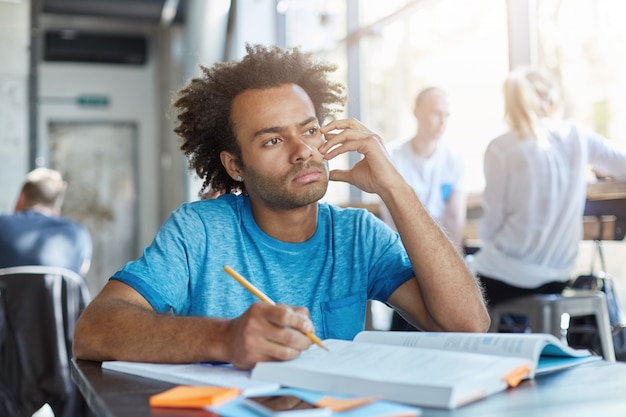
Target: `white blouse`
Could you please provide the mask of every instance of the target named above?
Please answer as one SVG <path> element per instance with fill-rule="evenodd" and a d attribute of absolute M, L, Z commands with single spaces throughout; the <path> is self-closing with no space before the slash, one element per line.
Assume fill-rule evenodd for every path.
<path fill-rule="evenodd" d="M 626 178 L 626 153 L 619 151 L 611 145 L 610 141 L 598 134 L 585 131 L 571 122 L 541 120 L 541 140 L 527 139 L 521 140 L 511 131 L 491 141 L 486 150 L 484 161 L 485 187 L 483 198 L 484 213 L 479 222 L 478 232 L 481 240 L 481 249 L 469 263 L 471 268 L 482 275 L 500 280 L 510 285 L 526 288 L 534 288 L 551 281 L 567 281 L 575 265 L 579 243 L 582 238 L 582 219 L 586 197 L 587 169 L 590 165 L 617 178 Z"/>

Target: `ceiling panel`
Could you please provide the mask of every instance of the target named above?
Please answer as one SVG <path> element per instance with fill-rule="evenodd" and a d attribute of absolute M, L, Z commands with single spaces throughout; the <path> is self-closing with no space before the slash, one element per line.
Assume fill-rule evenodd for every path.
<path fill-rule="evenodd" d="M 180 22 L 184 20 L 185 0 L 177 0 L 173 1 L 163 0 L 41 0 L 42 4 L 42 12 L 49 14 L 71 15 L 108 18 L 125 19 L 152 22 L 157 23 L 161 21 L 161 16 L 164 4 L 167 3 L 173 4 L 176 9 L 176 13 L 175 22 Z"/>

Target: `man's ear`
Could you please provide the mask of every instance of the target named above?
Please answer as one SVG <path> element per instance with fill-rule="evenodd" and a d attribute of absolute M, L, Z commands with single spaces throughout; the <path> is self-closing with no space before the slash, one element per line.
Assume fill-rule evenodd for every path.
<path fill-rule="evenodd" d="M 416 117 L 414 118 L 419 120 L 419 108 L 417 104 L 416 103 L 413 109 L 413 116 Z"/>
<path fill-rule="evenodd" d="M 229 152 L 223 150 L 220 154 L 220 159 L 222 164 L 226 170 L 229 176 L 235 180 L 242 177 L 242 172 L 239 166 L 238 160 Z"/>
<path fill-rule="evenodd" d="M 16 204 L 15 209 L 16 212 L 20 212 L 26 210 L 28 207 L 25 194 L 22 190 L 19 195 L 18 200 Z"/>

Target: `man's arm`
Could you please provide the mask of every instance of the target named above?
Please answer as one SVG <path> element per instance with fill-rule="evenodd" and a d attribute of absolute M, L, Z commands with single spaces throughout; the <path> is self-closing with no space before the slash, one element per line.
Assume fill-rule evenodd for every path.
<path fill-rule="evenodd" d="M 387 203 L 412 264 L 416 277 L 401 286 L 390 296 L 388 303 L 397 308 L 401 315 L 421 329 L 431 331 L 487 331 L 490 320 L 483 301 L 482 292 L 475 278 L 469 270 L 459 252 L 445 234 L 430 217 L 408 185 L 399 184 L 397 189 L 390 189 L 388 195 L 383 198 Z M 418 293 L 422 303 L 411 302 Z"/>
<path fill-rule="evenodd" d="M 311 342 L 303 333 L 314 329 L 306 311 L 293 309 L 284 305 L 273 306 L 265 303 L 255 303 L 241 316 L 231 320 L 201 317 L 180 317 L 156 313 L 149 303 L 130 286 L 115 280 L 110 280 L 99 294 L 87 307 L 78 320 L 74 334 L 73 351 L 76 358 L 100 361 L 107 360 L 120 360 L 169 363 L 189 363 L 207 361 L 218 361 L 229 362 L 242 369 L 249 369 L 258 361 L 291 359 L 310 346 Z"/>
<path fill-rule="evenodd" d="M 349 170 L 332 170 L 329 179 L 351 183 L 366 192 L 378 194 L 386 205 L 393 219 L 412 264 L 416 277 L 396 289 L 387 301 L 412 322 L 424 330 L 435 331 L 487 331 L 490 321 L 477 280 L 469 270 L 460 254 L 445 234 L 423 207 L 414 191 L 394 167 L 379 136 L 371 132 L 354 119 L 333 121 L 323 128 L 327 142 L 319 148 L 327 160 L 354 150 L 364 157 Z"/>
<path fill-rule="evenodd" d="M 467 193 L 456 189 L 452 191 L 447 200 L 443 218 L 442 219 L 442 225 L 459 251 L 463 251 L 464 234 L 467 212 Z"/>

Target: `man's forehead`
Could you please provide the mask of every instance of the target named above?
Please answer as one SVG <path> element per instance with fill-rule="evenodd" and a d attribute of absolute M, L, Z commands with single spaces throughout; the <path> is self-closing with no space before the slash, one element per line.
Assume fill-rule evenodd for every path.
<path fill-rule="evenodd" d="M 300 87 L 294 84 L 287 84 L 266 89 L 248 89 L 236 96 L 233 102 L 232 114 L 233 122 L 240 127 L 245 126 L 254 130 L 270 128 L 274 126 L 284 126 L 304 123 L 315 117 L 315 110 L 311 100 L 306 92 Z"/>
<path fill-rule="evenodd" d="M 282 95 L 290 95 L 294 97 L 298 97 L 306 101 L 311 102 L 311 99 L 307 92 L 300 86 L 294 83 L 285 83 L 276 86 L 261 88 L 249 88 L 240 92 L 234 97 L 233 102 L 246 101 L 255 99 L 260 100 Z"/>
<path fill-rule="evenodd" d="M 433 104 L 446 103 L 448 102 L 447 96 L 444 92 L 436 90 L 432 90 L 434 91 L 427 92 L 421 99 L 418 104 L 433 105 Z"/>

